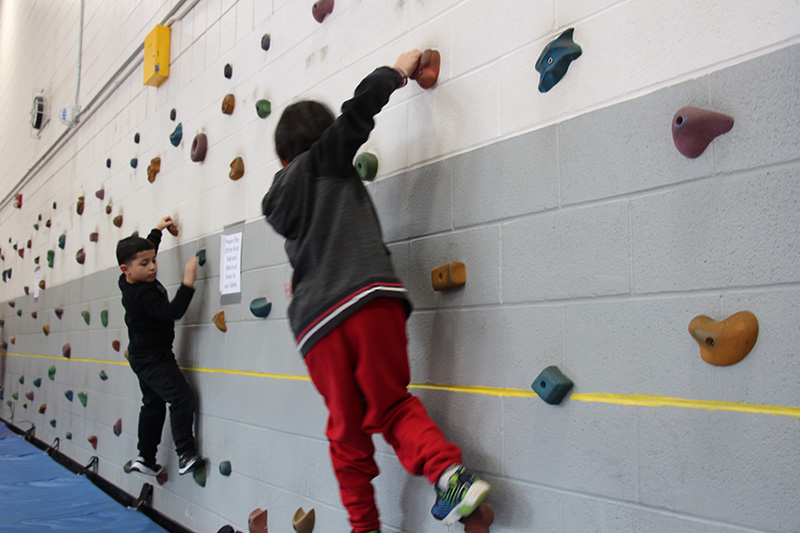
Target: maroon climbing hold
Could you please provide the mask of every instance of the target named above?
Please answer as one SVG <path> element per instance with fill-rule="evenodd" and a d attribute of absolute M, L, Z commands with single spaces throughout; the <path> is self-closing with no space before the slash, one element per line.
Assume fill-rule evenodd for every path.
<path fill-rule="evenodd" d="M 17 193 L 16 195 L 15 193 L 14 206 L 16 208 L 21 208 L 23 203 L 23 196 L 21 193 Z"/>
<path fill-rule="evenodd" d="M 191 160 L 195 162 L 199 162 L 204 161 L 206 155 L 207 149 L 207 136 L 203 133 L 199 133 L 193 140 L 191 150 Z"/>
<path fill-rule="evenodd" d="M 76 261 L 80 264 L 84 264 L 85 260 L 85 252 L 83 248 L 81 248 L 76 254 Z"/>
<path fill-rule="evenodd" d="M 63 357 L 67 358 L 71 358 L 71 348 L 70 343 L 67 343 L 63 345 L 62 349 L 62 353 Z"/>
<path fill-rule="evenodd" d="M 712 111 L 691 107 L 685 107 L 678 110 L 673 118 L 672 125 L 672 132 L 674 144 L 680 153 L 689 158 L 695 158 L 702 154 L 713 139 L 731 130 L 734 122 L 733 117 Z"/>
<path fill-rule="evenodd" d="M 97 232 L 91 232 L 89 236 L 89 240 L 92 242 L 98 242 L 99 238 L 99 233 Z"/>
<path fill-rule="evenodd" d="M 54 311 L 56 315 L 59 320 L 62 318 L 64 311 L 64 309 L 59 307 L 57 308 L 55 308 Z"/>
<path fill-rule="evenodd" d="M 25 395 L 28 400 L 33 401 L 34 399 L 34 392 L 33 390 L 30 390 L 26 391 Z"/>
<path fill-rule="evenodd" d="M 418 85 L 423 89 L 427 89 L 433 86 L 438 79 L 441 61 L 440 53 L 435 50 L 428 49 L 423 52 L 419 61 L 414 71 L 409 77 L 417 81 Z"/>
<path fill-rule="evenodd" d="M 120 417 L 115 423 L 113 427 L 114 434 L 119 437 L 122 431 L 122 420 Z"/>
<path fill-rule="evenodd" d="M 32 319 L 33 317 L 35 320 L 38 316 L 38 312 L 36 311 L 35 311 L 31 312 Z"/>
<path fill-rule="evenodd" d="M 167 228 L 170 234 L 177 237 L 179 233 L 178 227 L 174 224 L 170 224 Z"/>
<path fill-rule="evenodd" d="M 322 23 L 326 16 L 332 12 L 334 8 L 334 0 L 319 0 L 313 4 L 312 9 L 312 14 L 314 18 L 318 23 Z"/>
<path fill-rule="evenodd" d="M 97 449 L 98 440 L 97 436 L 93 435 L 91 435 L 87 437 L 87 441 L 92 445 L 93 449 Z"/>
<path fill-rule="evenodd" d="M 120 341 L 115 339 L 115 340 L 112 341 L 112 347 L 115 351 L 119 352 L 121 345 Z"/>
<path fill-rule="evenodd" d="M 481 503 L 474 512 L 459 520 L 465 525 L 464 532 L 467 533 L 490 533 L 489 526 L 493 523 L 494 517 L 494 512 L 492 507 L 487 503 Z"/>
<path fill-rule="evenodd" d="M 104 189 L 99 189 L 95 194 L 96 197 L 101 200 L 104 200 L 105 194 L 105 193 Z"/>

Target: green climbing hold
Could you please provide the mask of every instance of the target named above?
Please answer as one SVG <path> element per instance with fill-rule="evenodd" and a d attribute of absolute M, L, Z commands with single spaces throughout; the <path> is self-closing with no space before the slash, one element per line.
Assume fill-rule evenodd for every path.
<path fill-rule="evenodd" d="M 90 313 L 88 310 L 84 310 L 80 312 L 84 320 L 87 325 L 90 325 Z"/>
<path fill-rule="evenodd" d="M 88 399 L 87 393 L 81 391 L 81 392 L 78 393 L 78 398 L 83 407 L 86 407 Z"/>
<path fill-rule="evenodd" d="M 70 432 L 66 432 L 65 437 L 67 440 L 71 440 L 72 438 L 72 433 Z"/>
<path fill-rule="evenodd" d="M 53 268 L 54 264 L 54 253 L 56 253 L 52 250 L 48 250 L 47 253 L 47 261 L 49 268 Z"/>
<path fill-rule="evenodd" d="M 101 317 L 101 322 L 104 328 L 108 326 L 108 310 L 102 310 L 100 315 Z"/>
<path fill-rule="evenodd" d="M 51 365 L 48 370 L 48 378 L 53 381 L 56 373 L 56 367 L 55 365 Z"/>
<path fill-rule="evenodd" d="M 67 390 L 64 394 L 68 401 L 72 402 L 73 400 L 73 391 L 71 390 Z"/>
<path fill-rule="evenodd" d="M 260 297 L 252 300 L 249 306 L 251 312 L 254 316 L 262 318 L 266 318 L 269 314 L 271 310 L 272 303 L 267 301 L 266 297 Z"/>
<path fill-rule="evenodd" d="M 36 231 L 40 230 L 39 229 L 39 225 L 38 223 L 34 223 L 33 226 Z"/>
<path fill-rule="evenodd" d="M 56 419 L 51 419 L 50 422 L 51 427 L 55 428 L 56 426 Z"/>
<path fill-rule="evenodd" d="M 13 407 L 12 406 L 12 402 L 11 400 L 7 400 L 6 403 L 9 408 Z"/>
<path fill-rule="evenodd" d="M 124 472 L 127 474 L 129 474 L 132 470 L 132 460 L 128 460 L 123 467 Z"/>
<path fill-rule="evenodd" d="M 105 372 L 104 370 L 101 370 L 99 374 L 100 379 L 104 381 L 108 380 L 108 376 Z"/>
<path fill-rule="evenodd" d="M 19 396 L 19 395 L 18 391 L 14 391 L 12 394 L 12 398 L 15 400 L 18 400 Z"/>
<path fill-rule="evenodd" d="M 63 235 L 59 236 L 58 243 L 58 247 L 63 250 L 65 249 L 66 234 L 61 234 Z"/>
<path fill-rule="evenodd" d="M 378 159 L 373 153 L 365 152 L 358 155 L 355 160 L 355 168 L 360 178 L 365 181 L 372 181 L 377 174 L 378 168 Z"/>
<path fill-rule="evenodd" d="M 34 386 L 38 388 L 42 387 L 41 386 L 42 380 L 41 378 L 36 378 L 33 382 Z"/>
<path fill-rule="evenodd" d="M 264 118 L 271 114 L 271 105 L 270 101 L 265 99 L 261 99 L 256 102 L 256 110 L 259 117 L 263 119 Z"/>
<path fill-rule="evenodd" d="M 192 474 L 195 481 L 200 487 L 205 487 L 207 475 L 206 470 L 206 465 L 204 464 L 194 470 Z"/>
<path fill-rule="evenodd" d="M 219 465 L 219 470 L 221 475 L 226 476 L 230 476 L 232 470 L 231 463 L 230 461 L 222 461 Z"/>

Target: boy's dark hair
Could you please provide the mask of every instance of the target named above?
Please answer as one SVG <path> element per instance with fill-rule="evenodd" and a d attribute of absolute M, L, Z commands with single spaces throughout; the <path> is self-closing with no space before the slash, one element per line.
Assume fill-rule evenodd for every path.
<path fill-rule="evenodd" d="M 315 101 L 305 100 L 291 105 L 284 110 L 275 131 L 275 145 L 278 156 L 283 160 L 289 162 L 310 148 L 312 144 L 318 140 L 326 129 L 334 122 L 335 118 L 330 109 L 323 104 Z"/>
<path fill-rule="evenodd" d="M 121 240 L 118 243 L 116 251 L 117 260 L 119 265 L 130 264 L 135 258 L 138 253 L 147 250 L 155 249 L 154 244 L 149 240 L 136 236 L 132 236 Z"/>

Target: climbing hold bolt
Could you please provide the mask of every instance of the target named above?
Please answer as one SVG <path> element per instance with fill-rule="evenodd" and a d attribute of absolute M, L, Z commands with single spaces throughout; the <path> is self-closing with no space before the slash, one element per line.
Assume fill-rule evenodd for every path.
<path fill-rule="evenodd" d="M 258 116 L 263 119 L 264 118 L 271 114 L 271 105 L 270 100 L 262 99 L 257 101 L 255 105 Z"/>
<path fill-rule="evenodd" d="M 223 114 L 230 115 L 233 113 L 235 106 L 235 96 L 232 94 L 227 94 L 223 99 L 221 107 Z"/>
<path fill-rule="evenodd" d="M 549 366 L 540 373 L 532 383 L 532 389 L 547 403 L 552 405 L 559 404 L 567 393 L 573 386 L 573 382 L 563 374 L 557 366 Z"/>
<path fill-rule="evenodd" d="M 452 261 L 444 264 L 437 267 L 432 270 L 431 275 L 433 289 L 437 291 L 442 291 L 451 289 L 466 284 L 466 271 L 464 263 Z"/>
<path fill-rule="evenodd" d="M 243 176 L 245 170 L 244 167 L 243 160 L 241 157 L 237 157 L 231 162 L 230 167 L 229 178 L 235 181 L 239 179 Z"/>
<path fill-rule="evenodd" d="M 266 318 L 269 314 L 272 307 L 272 303 L 267 301 L 266 297 L 260 297 L 251 301 L 249 307 L 251 312 L 254 316 L 262 318 Z"/>
<path fill-rule="evenodd" d="M 319 0 L 313 4 L 312 9 L 312 14 L 314 18 L 318 23 L 322 23 L 326 16 L 332 12 L 334 8 L 334 0 Z"/>
<path fill-rule="evenodd" d="M 173 132 L 169 137 L 170 142 L 174 147 L 178 147 L 181 143 L 183 132 L 182 127 L 182 123 L 178 123 L 178 124 Z"/>
<path fill-rule="evenodd" d="M 739 362 L 749 354 L 757 341 L 759 330 L 758 321 L 754 314 L 749 311 L 741 311 L 721 321 L 715 321 L 704 315 L 697 316 L 689 323 L 689 331 L 699 345 L 702 359 L 710 364 L 718 366 L 728 366 Z"/>
<path fill-rule="evenodd" d="M 355 168 L 360 178 L 365 181 L 373 181 L 378 172 L 378 158 L 373 154 L 365 151 L 357 156 L 354 163 Z"/>
<path fill-rule="evenodd" d="M 731 130 L 735 120 L 727 115 L 708 110 L 691 107 L 683 107 L 677 111 L 672 120 L 672 134 L 674 143 L 679 152 L 688 158 L 695 158 L 702 154 L 713 139 Z"/>
<path fill-rule="evenodd" d="M 441 61 L 440 53 L 435 50 L 428 49 L 423 52 L 418 63 L 413 72 L 409 77 L 415 80 L 421 88 L 428 89 L 434 85 L 438 79 Z"/>
<path fill-rule="evenodd" d="M 225 321 L 225 314 L 224 310 L 214 315 L 213 320 L 214 323 L 220 331 L 225 332 L 227 331 L 227 327 Z"/>
<path fill-rule="evenodd" d="M 296 510 L 292 519 L 292 525 L 294 530 L 298 533 L 312 533 L 315 522 L 315 511 L 313 508 L 306 512 L 305 512 L 302 507 Z"/>
<path fill-rule="evenodd" d="M 580 46 L 574 42 L 573 38 L 574 28 L 570 28 L 565 31 L 556 39 L 548 44 L 543 50 L 536 62 L 535 68 L 540 74 L 540 81 L 538 87 L 539 91 L 543 93 L 548 91 L 561 80 L 566 73 L 571 62 L 576 59 L 582 54 L 582 50 Z"/>
<path fill-rule="evenodd" d="M 196 162 L 200 162 L 204 161 L 206 155 L 208 142 L 206 134 L 200 133 L 195 136 L 192 143 L 190 157 L 192 161 Z"/>

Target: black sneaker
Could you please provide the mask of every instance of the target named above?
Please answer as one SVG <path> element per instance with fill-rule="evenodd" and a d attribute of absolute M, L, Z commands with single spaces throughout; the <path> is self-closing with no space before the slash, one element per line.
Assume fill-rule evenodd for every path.
<path fill-rule="evenodd" d="M 155 460 L 145 460 L 143 457 L 139 456 L 131 464 L 130 469 L 141 473 L 147 475 L 156 477 L 163 471 L 163 467 L 155 462 Z"/>
<path fill-rule="evenodd" d="M 203 458 L 194 451 L 186 452 L 179 457 L 179 475 L 183 475 L 195 470 L 204 464 Z"/>

